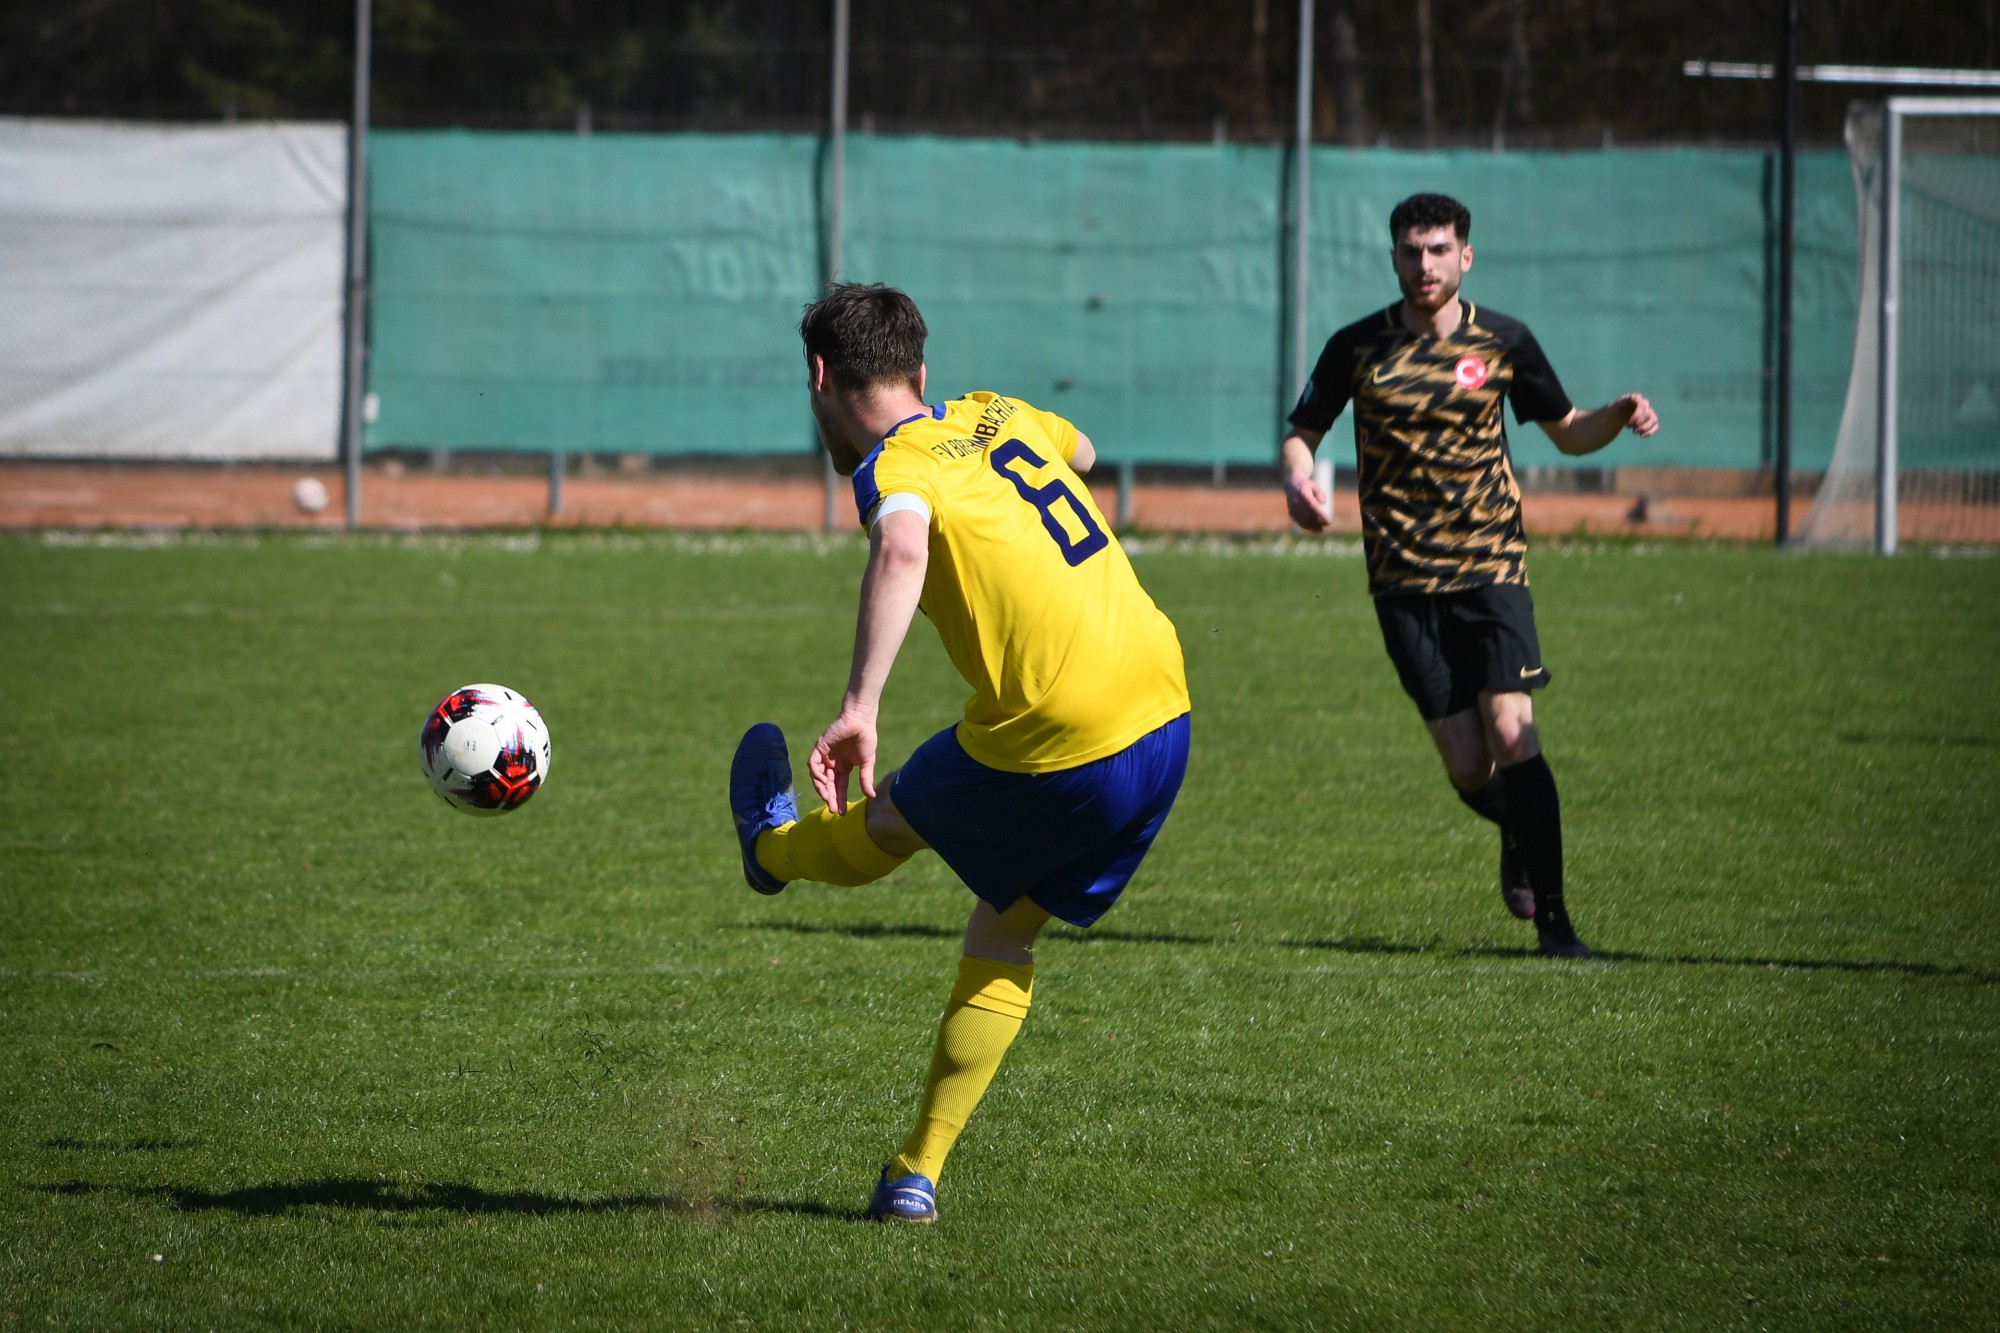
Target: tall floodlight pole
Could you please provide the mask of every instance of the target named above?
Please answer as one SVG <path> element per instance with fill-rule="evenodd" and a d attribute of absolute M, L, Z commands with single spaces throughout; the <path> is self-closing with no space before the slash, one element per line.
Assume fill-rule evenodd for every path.
<path fill-rule="evenodd" d="M 1790 524 L 1793 329 L 1795 197 L 1798 97 L 1798 0 L 1783 0 L 1782 90 L 1778 292 L 1775 403 L 1776 407 L 1774 476 L 1776 493 L 1775 542 L 1780 548 L 1788 544 Z"/>
<path fill-rule="evenodd" d="M 371 0 L 356 0 L 352 106 L 348 151 L 348 246 L 346 258 L 344 384 L 341 445 L 345 470 L 345 526 L 351 531 L 359 526 L 363 416 L 365 392 L 367 278 L 367 191 L 366 152 L 369 117 L 372 11 Z"/>
<path fill-rule="evenodd" d="M 1307 375 L 1310 156 L 1312 135 L 1314 0 L 1300 0 L 1294 158 L 1291 284 L 1291 393 L 1294 397 L 1303 391 Z"/>
<path fill-rule="evenodd" d="M 829 122 L 830 178 L 825 278 L 828 283 L 838 281 L 841 276 L 845 181 L 845 139 L 847 124 L 849 64 L 850 0 L 834 0 L 832 42 L 831 98 Z M 830 455 L 821 450 L 823 490 L 822 528 L 828 532 L 835 531 L 839 482 Z"/>

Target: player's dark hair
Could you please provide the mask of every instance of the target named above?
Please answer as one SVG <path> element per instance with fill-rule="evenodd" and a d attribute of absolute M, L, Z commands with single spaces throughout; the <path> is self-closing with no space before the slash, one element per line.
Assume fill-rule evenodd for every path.
<path fill-rule="evenodd" d="M 1469 239 L 1471 216 L 1469 209 L 1452 197 L 1435 193 L 1419 193 L 1402 200 L 1391 212 L 1389 222 L 1392 241 L 1398 240 L 1407 229 L 1414 228 L 1426 230 L 1442 226 L 1450 226 L 1461 244 Z"/>
<path fill-rule="evenodd" d="M 841 387 L 858 390 L 885 383 L 905 383 L 919 393 L 927 327 L 914 301 L 902 291 L 881 284 L 829 283 L 818 300 L 807 307 L 800 326 L 806 356 L 823 358 L 831 378 Z"/>

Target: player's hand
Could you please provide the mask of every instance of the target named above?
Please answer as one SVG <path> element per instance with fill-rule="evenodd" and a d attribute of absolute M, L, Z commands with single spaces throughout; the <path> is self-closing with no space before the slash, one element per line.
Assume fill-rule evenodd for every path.
<path fill-rule="evenodd" d="M 1625 395 L 1616 401 L 1616 406 L 1627 413 L 1629 418 L 1627 428 L 1643 438 L 1655 434 L 1660 426 L 1658 416 L 1648 400 L 1642 395 L 1634 393 Z"/>
<path fill-rule="evenodd" d="M 1294 523 L 1308 532 L 1323 532 L 1332 526 L 1331 500 L 1326 491 L 1308 474 L 1291 474 L 1285 479 L 1284 488 L 1288 512 Z"/>
<path fill-rule="evenodd" d="M 838 815 L 847 814 L 849 776 L 858 770 L 862 793 L 872 800 L 876 795 L 874 773 L 877 750 L 877 731 L 873 714 L 852 708 L 845 708 L 815 744 L 807 762 L 813 785 L 820 798 Z"/>

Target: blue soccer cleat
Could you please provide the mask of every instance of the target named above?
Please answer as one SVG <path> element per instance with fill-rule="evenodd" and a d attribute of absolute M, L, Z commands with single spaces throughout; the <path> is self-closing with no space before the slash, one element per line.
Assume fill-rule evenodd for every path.
<path fill-rule="evenodd" d="M 762 832 L 798 821 L 789 755 L 783 733 L 775 724 L 764 722 L 752 726 L 740 740 L 731 765 L 729 796 L 731 810 L 740 844 L 745 878 L 751 888 L 768 896 L 784 890 L 787 881 L 779 880 L 756 861 L 756 841 Z"/>
<path fill-rule="evenodd" d="M 913 1173 L 891 1180 L 885 1164 L 875 1188 L 868 1210 L 869 1219 L 877 1221 L 898 1221 L 916 1223 L 933 1223 L 937 1217 L 935 1189 L 932 1181 L 924 1175 Z"/>

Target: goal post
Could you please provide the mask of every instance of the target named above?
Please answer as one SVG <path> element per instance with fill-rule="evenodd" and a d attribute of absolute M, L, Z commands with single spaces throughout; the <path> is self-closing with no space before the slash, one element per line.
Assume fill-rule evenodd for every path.
<path fill-rule="evenodd" d="M 1860 273 L 1854 352 L 1841 424 L 1831 461 L 1792 545 L 1811 548 L 1868 547 L 1887 555 L 1904 539 L 1948 544 L 2000 542 L 2000 97 L 1898 97 L 1852 107 L 1846 129 L 1857 196 Z"/>

